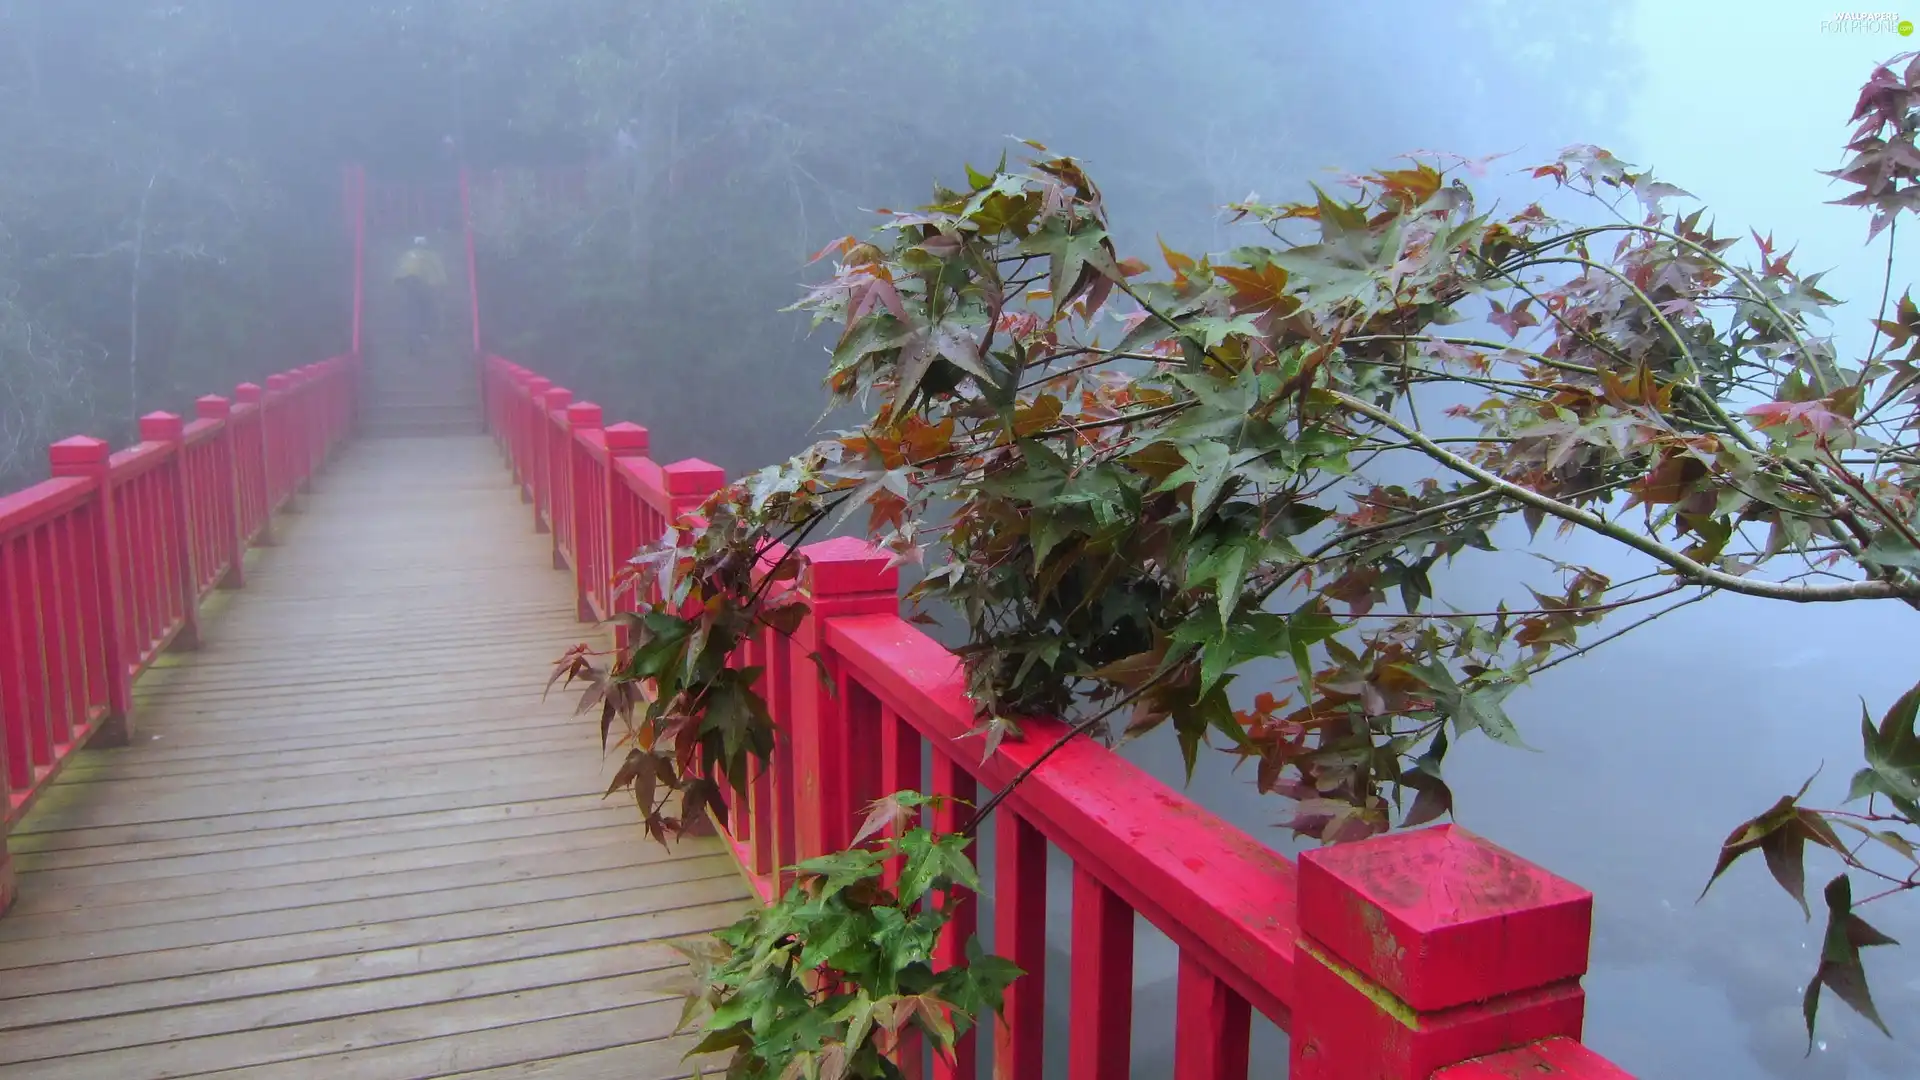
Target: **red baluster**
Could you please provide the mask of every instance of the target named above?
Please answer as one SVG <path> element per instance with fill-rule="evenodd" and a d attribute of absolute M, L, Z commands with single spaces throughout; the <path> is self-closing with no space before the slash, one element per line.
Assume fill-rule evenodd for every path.
<path fill-rule="evenodd" d="M 77 436 L 50 445 L 49 460 L 53 476 L 83 478 L 93 485 L 86 516 L 91 536 L 76 543 L 77 588 L 83 593 L 82 615 L 95 629 L 94 642 L 100 651 L 105 710 L 92 744 L 99 747 L 125 746 L 132 739 L 135 729 L 131 692 L 131 642 L 126 621 L 127 606 L 121 577 L 109 445 L 101 439 Z"/>
<path fill-rule="evenodd" d="M 952 747 L 936 747 L 932 762 L 932 785 L 934 793 L 951 797 L 933 809 L 933 829 L 937 835 L 958 832 L 972 812 L 970 805 L 977 797 L 977 784 L 974 778 L 951 754 Z M 936 966 L 943 968 L 965 963 L 965 942 L 976 934 L 978 918 L 978 901 L 969 891 L 955 888 L 946 899 L 953 906 L 948 924 L 943 928 L 934 950 Z M 934 1080 L 973 1080 L 977 1075 L 978 1044 L 976 1027 L 958 1038 L 950 1056 L 935 1054 L 932 1072 Z"/>
<path fill-rule="evenodd" d="M 996 870 L 994 884 L 995 952 L 1021 968 L 1024 974 L 1008 987 L 995 1041 L 994 1076 L 1000 1080 L 1041 1080 L 1044 1059 L 1046 936 L 1047 843 L 1042 833 L 1009 806 L 1002 806 L 995 819 Z"/>
<path fill-rule="evenodd" d="M 1182 950 L 1177 976 L 1176 1047 L 1173 1080 L 1247 1080 L 1251 1013 L 1247 1001 L 1223 982 L 1192 954 Z"/>
<path fill-rule="evenodd" d="M 262 546 L 271 546 L 274 542 L 271 524 L 270 448 L 267 434 L 266 395 L 262 387 L 251 383 L 240 383 L 235 388 L 234 403 L 247 408 L 247 421 L 243 431 L 236 428 L 234 446 L 238 499 L 243 540 Z"/>
<path fill-rule="evenodd" d="M 198 610 L 198 577 L 195 566 L 189 501 L 186 447 L 182 418 L 168 412 L 154 412 L 140 418 L 139 427 L 141 440 L 168 446 L 168 461 L 148 474 L 159 485 L 160 505 L 156 532 L 168 536 L 171 541 L 162 545 L 162 552 L 172 564 L 161 568 L 160 586 L 172 592 L 179 605 L 163 604 L 163 610 L 178 611 L 181 623 L 172 643 L 180 649 L 197 649 L 200 642 Z"/>
<path fill-rule="evenodd" d="M 628 422 L 621 422 L 604 428 L 603 435 L 608 456 L 604 497 L 609 547 L 609 577 L 618 574 L 644 543 L 638 533 L 637 496 L 623 478 L 620 461 L 644 459 L 649 452 L 650 438 L 647 428 Z M 638 597 L 615 597 L 609 587 L 608 613 L 635 610 Z M 617 624 L 614 631 L 616 649 L 625 649 L 628 643 L 627 627 Z"/>
<path fill-rule="evenodd" d="M 1133 980 L 1134 913 L 1124 900 L 1099 881 L 1084 865 L 1074 864 L 1069 1012 L 1070 1080 L 1128 1080 L 1130 1073 L 1130 1050 Z"/>
<path fill-rule="evenodd" d="M 574 571 L 578 618 L 584 622 L 596 622 L 595 599 L 608 557 L 601 548 L 605 536 L 596 526 L 596 514 L 605 511 L 605 481 L 599 478 L 598 465 L 588 442 L 601 436 L 602 410 L 596 403 L 580 402 L 568 405 L 565 413 L 569 435 L 566 459 L 570 466 L 570 520 L 567 539 Z"/>
<path fill-rule="evenodd" d="M 215 447 L 207 496 L 213 504 L 210 519 L 217 534 L 214 549 L 219 551 L 227 566 L 219 584 L 225 588 L 240 588 L 244 586 L 244 558 L 246 547 L 241 528 L 240 499 L 240 478 L 235 467 L 235 433 L 231 419 L 232 407 L 227 398 L 209 394 L 196 400 L 196 411 L 199 418 L 217 422 L 221 426 L 211 439 Z"/>
<path fill-rule="evenodd" d="M 547 390 L 537 400 L 539 414 L 537 428 L 542 457 L 542 483 L 545 496 L 545 521 L 553 537 L 552 564 L 555 569 L 567 569 L 568 539 L 565 533 L 570 524 L 569 509 L 571 496 L 570 437 L 563 425 L 564 415 L 557 421 L 555 414 L 562 414 L 573 401 L 572 393 L 567 389 L 555 387 Z"/>

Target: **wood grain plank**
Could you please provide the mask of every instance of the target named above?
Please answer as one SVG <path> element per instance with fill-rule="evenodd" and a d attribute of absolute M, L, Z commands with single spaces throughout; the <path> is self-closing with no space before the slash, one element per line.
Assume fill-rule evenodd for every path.
<path fill-rule="evenodd" d="M 290 845 L 302 845 L 337 839 L 442 828 L 482 822 L 528 819 L 548 814 L 572 812 L 606 802 L 598 790 L 551 798 L 519 798 L 525 788 L 512 788 L 493 800 L 448 808 L 443 799 L 415 812 L 385 813 L 368 817 L 277 825 L 262 821 L 250 828 L 199 831 L 168 838 L 149 835 L 140 827 L 41 833 L 27 838 L 17 834 L 11 840 L 17 867 L 23 871 Z"/>
<path fill-rule="evenodd" d="M 340 888 L 370 888 L 361 878 L 412 874 L 431 869 L 490 865 L 500 874 L 510 866 L 560 860 L 572 870 L 580 867 L 569 858 L 590 848 L 621 847 L 617 858 L 631 860 L 634 853 L 623 849 L 646 838 L 639 823 L 624 819 L 593 827 L 463 843 L 440 843 L 427 847 L 262 866 L 247 865 L 222 871 L 200 871 L 98 886 L 77 886 L 72 873 L 62 873 L 45 888 L 30 888 L 28 897 L 8 913 L 10 918 L 71 914 L 81 915 L 87 928 L 110 926 L 115 919 L 106 909 L 163 906 L 169 917 L 139 921 L 179 921 L 170 914 L 177 911 L 201 918 L 214 904 L 206 899 L 223 893 L 249 895 L 246 910 L 267 910 L 277 890 L 300 890 L 289 894 L 308 902 Z M 422 879 L 406 883 L 409 888 L 436 886 Z"/>
<path fill-rule="evenodd" d="M 580 921 L 476 937 L 441 940 L 277 964 L 213 971 L 76 991 L 0 1000 L 0 1030 L 37 1027 L 135 1013 L 204 1005 L 348 983 L 374 983 L 397 974 L 414 975 L 534 957 L 620 947 L 643 942 L 669 940 L 705 932 L 730 924 L 743 913 L 744 903 L 730 899 L 721 902 Z"/>
<path fill-rule="evenodd" d="M 474 1075 L 470 1070 L 509 1070 L 506 1075 L 585 1080 L 680 1080 L 695 1074 L 683 1057 L 696 1041 L 691 1035 L 644 1039 L 639 1033 L 655 1031 L 678 1020 L 679 1002 L 666 1002 L 616 1007 L 598 1012 L 520 1024 L 512 1027 L 383 1046 L 215 1074 L 221 1080 L 335 1080 L 346 1075 L 358 1080 L 433 1080 L 440 1077 Z M 604 1056 L 592 1059 L 571 1051 L 608 1046 L 620 1048 L 617 1061 Z M 708 1076 L 719 1076 L 718 1058 L 702 1058 Z M 537 1071 L 517 1072 L 511 1070 L 535 1067 Z"/>
<path fill-rule="evenodd" d="M 132 963 L 117 955 L 83 958 L 9 970 L 0 981 L 0 1001 L 94 991 L 198 974 L 229 973 L 263 965 L 340 956 L 381 949 L 419 947 L 427 944 L 577 922 L 618 918 L 638 911 L 663 912 L 710 903 L 738 903 L 737 874 L 648 886 L 532 900 L 504 898 L 504 902 L 382 922 L 369 919 L 349 925 L 305 932 L 290 931 L 270 938 L 223 941 L 144 952 Z"/>
<path fill-rule="evenodd" d="M 659 972 L 603 978 L 329 1019 L 18 1063 L 7 1066 L 7 1080 L 165 1080 L 248 1066 L 320 1057 L 370 1047 L 387 1047 L 459 1034 L 475 1043 L 474 1033 L 490 1032 L 511 1046 L 512 1034 L 492 1030 L 639 1003 L 656 1002 L 658 1007 L 645 1013 L 641 1033 L 663 1038 L 671 1034 L 682 1005 L 664 986 Z"/>

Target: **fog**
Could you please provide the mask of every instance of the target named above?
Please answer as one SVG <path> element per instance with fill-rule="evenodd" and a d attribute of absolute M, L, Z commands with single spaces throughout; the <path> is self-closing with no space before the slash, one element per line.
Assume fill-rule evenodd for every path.
<path fill-rule="evenodd" d="M 1535 188 L 1512 174 L 1576 142 L 1597 143 L 1681 186 L 1711 208 L 1722 234 L 1771 233 L 1848 305 L 1834 327 L 1842 351 L 1863 349 L 1884 263 L 1861 211 L 1825 205 L 1860 82 L 1905 39 L 1822 28 L 1835 13 L 1800 3 L 1366 3 L 846 0 L 427 0 L 417 3 L 82 0 L 0 0 L 0 492 L 39 477 L 46 441 L 79 431 L 127 441 L 134 416 L 346 348 L 347 249 L 338 226 L 342 167 L 358 162 L 380 183 L 448 186 L 462 165 L 474 173 L 485 344 L 651 430 L 656 458 L 703 457 L 736 474 L 800 450 L 821 418 L 825 339 L 781 308 L 798 297 L 811 252 L 974 166 L 990 166 L 1018 135 L 1083 158 L 1105 192 L 1122 252 L 1222 250 L 1242 239 L 1216 209 L 1253 192 L 1277 199 L 1416 149 L 1507 155 L 1475 189 L 1517 211 Z M 1725 832 L 1825 765 L 1816 790 L 1836 804 L 1858 759 L 1858 699 L 1885 703 L 1914 681 L 1912 611 L 1857 604 L 1801 607 L 1724 597 L 1690 608 L 1550 673 L 1509 702 L 1535 754 L 1468 739 L 1452 755 L 1457 821 L 1594 890 L 1598 902 L 1587 1041 L 1641 1077 L 1871 1078 L 1920 1075 L 1920 970 L 1910 949 L 1868 954 L 1890 1041 L 1828 997 L 1818 1047 L 1807 1055 L 1798 1007 L 1820 938 L 1754 861 L 1695 903 Z M 1140 1077 L 1166 1075 L 1171 1025 L 1173 950 L 1144 927 L 1138 949 Z M 1206 755 L 1188 794 L 1285 851 L 1283 805 Z M 1437 587 L 1462 599 L 1498 591 L 1519 572 L 1518 554 L 1465 562 Z M 1170 784 L 1185 783 L 1170 733 L 1123 751 Z M 1894 899 L 1874 919 L 1895 938 L 1920 941 L 1920 908 Z M 1260 1033 L 1255 1074 L 1282 1075 L 1284 1039 Z M 1055 873 L 1053 938 L 1066 941 L 1066 878 Z M 1606 565 L 1608 552 L 1573 540 L 1556 555 Z M 1067 986 L 1056 976 L 1048 997 L 1061 1018 Z"/>

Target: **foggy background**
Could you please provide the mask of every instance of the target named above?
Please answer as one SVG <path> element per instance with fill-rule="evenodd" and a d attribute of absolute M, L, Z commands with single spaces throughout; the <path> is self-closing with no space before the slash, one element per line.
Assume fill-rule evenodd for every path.
<path fill-rule="evenodd" d="M 1704 200 L 1724 234 L 1772 233 L 1804 269 L 1833 266 L 1821 287 L 1853 302 L 1834 329 L 1842 349 L 1864 347 L 1886 249 L 1865 247 L 1866 214 L 1825 204 L 1859 83 L 1907 39 L 1822 31 L 1834 13 L 1809 3 L 1412 3 L 838 0 L 477 0 L 410 3 L 84 0 L 0 0 L 0 492 L 42 476 L 46 442 L 80 431 L 128 442 L 135 416 L 345 349 L 348 284 L 340 212 L 341 167 L 363 162 L 376 183 L 448 183 L 461 163 L 499 180 L 476 199 L 486 344 L 652 431 L 655 458 L 703 457 L 736 474 L 801 449 L 820 414 L 825 342 L 791 313 L 809 255 L 835 236 L 871 227 L 870 209 L 923 202 L 933 181 L 992 164 L 1016 135 L 1083 158 L 1104 190 L 1123 254 L 1224 249 L 1239 241 L 1214 208 L 1254 192 L 1275 200 L 1414 149 L 1510 153 L 1475 190 L 1517 211 L 1539 187 L 1510 175 L 1574 142 L 1595 142 Z M 1911 949 L 1867 953 L 1890 1042 L 1828 996 L 1820 1048 L 1806 1057 L 1798 1005 L 1820 938 L 1753 860 L 1694 904 L 1724 833 L 1826 764 L 1816 791 L 1836 803 L 1858 761 L 1858 696 L 1880 709 L 1915 678 L 1912 612 L 1862 604 L 1800 607 L 1724 597 L 1693 607 L 1543 677 L 1508 703 L 1536 755 L 1469 739 L 1451 755 L 1459 822 L 1596 891 L 1598 910 L 1587 1041 L 1641 1077 L 1873 1078 L 1920 1074 L 1920 968 Z M 1145 928 L 1138 947 L 1137 1076 L 1165 1076 L 1173 1003 L 1172 948 Z M 1284 806 L 1206 757 L 1188 794 L 1265 840 L 1284 847 Z M 1894 899 L 1869 915 L 1894 937 L 1920 942 L 1920 905 Z M 1170 736 L 1126 749 L 1168 783 L 1183 782 Z M 1483 562 L 1438 586 L 1467 596 L 1506 580 Z M 1256 1042 L 1255 1075 L 1282 1075 L 1284 1042 L 1268 1031 Z M 579 183 L 573 199 L 532 198 L 540 176 Z M 1055 873 L 1053 938 L 1065 942 L 1066 879 Z M 1064 1016 L 1064 957 L 1055 955 L 1050 1010 Z M 1603 558 L 1570 541 L 1565 558 Z"/>

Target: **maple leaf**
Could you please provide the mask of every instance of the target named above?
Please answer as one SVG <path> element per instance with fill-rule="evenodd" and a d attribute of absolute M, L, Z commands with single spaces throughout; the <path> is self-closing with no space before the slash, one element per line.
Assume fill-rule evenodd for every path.
<path fill-rule="evenodd" d="M 1833 402 L 1827 398 L 1809 401 L 1796 402 L 1786 401 L 1772 402 L 1748 408 L 1744 413 L 1763 429 L 1799 423 L 1799 433 L 1809 432 L 1823 439 L 1835 430 L 1849 429 L 1852 423 L 1846 416 L 1833 410 Z"/>
<path fill-rule="evenodd" d="M 1490 322 L 1504 331 L 1509 338 L 1517 337 L 1522 328 L 1538 325 L 1538 320 L 1531 312 L 1532 299 L 1527 297 L 1508 309 L 1499 300 L 1488 300 L 1493 312 L 1488 318 Z"/>
<path fill-rule="evenodd" d="M 858 848 L 869 839 L 889 830 L 903 831 L 917 824 L 924 798 L 915 792 L 905 791 L 891 794 L 876 801 L 870 805 L 868 814 L 849 846 Z"/>
<path fill-rule="evenodd" d="M 1234 290 L 1232 305 L 1235 314 L 1252 314 L 1264 324 L 1268 318 L 1284 318 L 1299 310 L 1301 302 L 1287 291 L 1289 276 L 1286 270 L 1270 262 L 1256 271 L 1226 266 L 1215 268 L 1216 276 L 1232 285 Z"/>

